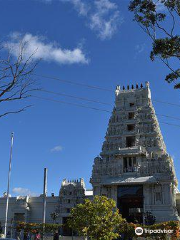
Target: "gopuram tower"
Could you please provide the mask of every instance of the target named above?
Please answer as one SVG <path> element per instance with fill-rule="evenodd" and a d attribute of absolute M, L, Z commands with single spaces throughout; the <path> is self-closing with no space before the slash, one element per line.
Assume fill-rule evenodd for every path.
<path fill-rule="evenodd" d="M 156 222 L 160 222 L 172 220 L 178 220 L 178 215 L 176 207 L 176 203 L 177 181 L 174 169 L 173 160 L 171 156 L 167 153 L 166 148 L 160 129 L 159 125 L 151 99 L 151 92 L 147 81 L 145 87 L 138 85 L 121 89 L 118 85 L 115 92 L 116 96 L 115 105 L 110 118 L 105 138 L 100 155 L 94 159 L 94 163 L 93 168 L 91 182 L 93 186 L 94 195 L 101 195 L 106 196 L 115 200 L 122 216 L 129 221 L 144 222 L 144 217 L 147 213 L 151 213 L 151 216 L 155 217 Z"/>

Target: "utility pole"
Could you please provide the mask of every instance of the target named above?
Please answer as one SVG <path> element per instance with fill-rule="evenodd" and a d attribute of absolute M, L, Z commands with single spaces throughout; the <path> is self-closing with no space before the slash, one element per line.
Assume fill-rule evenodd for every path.
<path fill-rule="evenodd" d="M 43 224 L 43 237 L 44 235 L 44 230 L 46 219 L 46 203 L 47 189 L 47 168 L 44 168 L 44 178 L 43 193 L 43 220 L 42 218 L 43 222 L 42 220 Z"/>
<path fill-rule="evenodd" d="M 11 169 L 12 155 L 13 143 L 14 137 L 14 133 L 11 133 L 11 144 L 10 153 L 9 166 L 8 177 L 7 192 L 6 204 L 5 217 L 5 221 L 4 234 L 5 239 L 7 235 L 7 227 L 8 215 L 9 199 L 9 195 L 10 183 Z"/>
<path fill-rule="evenodd" d="M 72 240 L 74 239 L 73 234 L 73 228 L 72 231 Z"/>

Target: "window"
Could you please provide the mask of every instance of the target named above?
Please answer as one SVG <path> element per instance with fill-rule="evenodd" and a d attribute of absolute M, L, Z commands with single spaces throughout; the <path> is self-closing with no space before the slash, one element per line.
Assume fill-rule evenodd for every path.
<path fill-rule="evenodd" d="M 134 119 L 134 112 L 129 112 L 128 115 L 128 119 Z"/>
<path fill-rule="evenodd" d="M 136 157 L 124 157 L 123 160 L 123 171 L 126 172 L 136 172 L 138 171 Z"/>
<path fill-rule="evenodd" d="M 156 192 L 156 202 L 161 202 L 162 201 L 162 197 L 160 192 Z"/>
<path fill-rule="evenodd" d="M 129 103 L 130 107 L 133 107 L 134 105 L 134 103 Z"/>
<path fill-rule="evenodd" d="M 68 199 L 68 203 L 72 202 L 70 201 L 72 200 Z"/>
<path fill-rule="evenodd" d="M 135 136 L 128 136 L 130 137 L 126 137 L 126 147 L 131 147 L 135 146 Z"/>
<path fill-rule="evenodd" d="M 66 211 L 68 213 L 70 213 L 70 208 L 67 208 Z"/>
<path fill-rule="evenodd" d="M 124 170 L 127 169 L 127 158 L 125 156 L 123 159 L 123 166 Z"/>
<path fill-rule="evenodd" d="M 132 131 L 135 130 L 135 124 L 129 124 L 128 126 L 127 124 L 127 129 L 128 131 Z"/>

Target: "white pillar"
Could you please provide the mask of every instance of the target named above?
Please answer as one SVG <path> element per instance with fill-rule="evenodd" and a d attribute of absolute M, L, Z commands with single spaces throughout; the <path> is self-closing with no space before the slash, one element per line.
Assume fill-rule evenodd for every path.
<path fill-rule="evenodd" d="M 15 134 L 11 133 L 11 143 L 10 154 L 9 165 L 8 178 L 7 193 L 6 205 L 5 218 L 5 223 L 4 232 L 4 236 L 6 239 L 7 231 L 7 227 L 8 215 L 9 199 L 9 195 L 10 183 L 11 169 L 12 155 L 13 143 L 14 135 Z"/>

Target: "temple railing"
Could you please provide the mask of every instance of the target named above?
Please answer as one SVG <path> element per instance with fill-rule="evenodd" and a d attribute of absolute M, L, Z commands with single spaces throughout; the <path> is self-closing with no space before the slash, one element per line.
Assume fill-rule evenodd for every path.
<path fill-rule="evenodd" d="M 128 155 L 135 154 L 133 155 L 140 154 L 146 154 L 146 149 L 144 147 L 140 146 L 131 146 L 133 147 L 119 148 L 116 155 L 118 156 L 119 155 Z"/>

